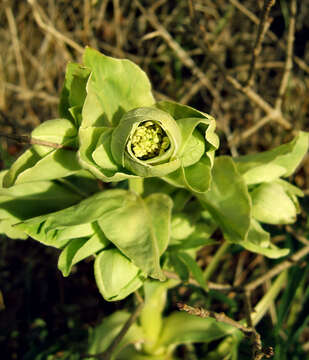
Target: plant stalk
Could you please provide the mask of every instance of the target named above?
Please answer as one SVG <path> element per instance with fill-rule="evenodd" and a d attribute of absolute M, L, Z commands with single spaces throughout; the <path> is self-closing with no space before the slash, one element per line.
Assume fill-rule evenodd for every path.
<path fill-rule="evenodd" d="M 284 285 L 286 284 L 287 280 L 287 270 L 286 270 L 280 274 L 271 286 L 270 288 L 264 296 L 255 307 L 255 309 L 251 315 L 252 323 L 254 327 L 256 326 L 268 310 L 272 303 L 278 295 Z"/>
<path fill-rule="evenodd" d="M 139 195 L 141 195 L 142 194 L 144 190 L 143 181 L 144 179 L 140 177 L 135 177 L 137 178 L 129 178 L 129 189 Z"/>
<path fill-rule="evenodd" d="M 230 245 L 229 243 L 225 241 L 219 248 L 216 252 L 214 256 L 209 264 L 206 268 L 204 272 L 204 278 L 206 283 L 207 283 L 219 265 L 220 262 L 223 256 L 226 252 Z"/>

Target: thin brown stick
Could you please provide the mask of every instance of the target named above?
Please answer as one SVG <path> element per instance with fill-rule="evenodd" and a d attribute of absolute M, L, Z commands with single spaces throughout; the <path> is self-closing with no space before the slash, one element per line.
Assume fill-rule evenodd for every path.
<path fill-rule="evenodd" d="M 122 53 L 123 41 L 124 41 L 122 32 L 121 28 L 121 11 L 120 7 L 119 0 L 113 0 L 114 14 L 114 25 L 116 34 L 116 38 L 117 50 L 121 53 Z"/>
<path fill-rule="evenodd" d="M 257 279 L 250 282 L 246 285 L 244 286 L 245 290 L 250 291 L 254 290 L 256 288 L 262 284 L 269 279 L 270 279 L 279 274 L 283 271 L 296 264 L 300 261 L 302 260 L 302 258 L 309 254 L 309 246 L 306 246 L 297 252 L 288 259 L 282 262 L 268 271 L 267 273 Z"/>
<path fill-rule="evenodd" d="M 295 231 L 294 230 L 290 225 L 286 225 L 285 227 L 286 231 L 292 235 L 297 240 L 306 246 L 309 246 L 309 240 L 304 236 Z"/>
<path fill-rule="evenodd" d="M 239 287 L 234 287 L 228 284 L 219 284 L 212 282 L 208 281 L 207 284 L 209 289 L 211 289 L 221 291 L 243 291 L 243 289 Z M 180 280 L 179 276 L 175 273 L 170 271 L 164 270 L 164 274 L 165 274 L 167 278 L 172 279 Z M 189 284 L 194 285 L 200 287 L 200 285 L 194 278 L 190 277 L 189 276 L 188 283 Z"/>
<path fill-rule="evenodd" d="M 11 7 L 7 6 L 5 6 L 5 12 L 7 19 L 11 36 L 16 60 L 17 68 L 19 75 L 19 79 L 23 87 L 25 88 L 29 87 L 27 85 L 24 66 L 21 54 L 20 46 L 17 29 L 13 13 Z"/>
<path fill-rule="evenodd" d="M 252 86 L 254 80 L 254 76 L 256 68 L 256 62 L 262 48 L 262 43 L 265 35 L 269 27 L 270 23 L 269 18 L 269 14 L 272 7 L 275 3 L 275 0 L 264 0 L 263 10 L 262 11 L 260 21 L 259 23 L 257 35 L 252 54 L 251 62 L 247 80 L 245 84 L 247 86 Z"/>
<path fill-rule="evenodd" d="M 248 291 L 252 291 L 259 286 L 269 279 L 271 279 L 285 270 L 297 264 L 302 261 L 302 258 L 309 254 L 309 246 L 306 246 L 294 254 L 289 258 L 271 269 L 265 274 L 257 279 L 250 282 L 246 285 L 242 287 L 238 286 L 234 286 L 227 284 L 219 284 L 211 282 L 208 282 L 209 289 L 214 289 L 220 291 L 228 291 L 226 292 L 233 291 L 239 292 Z M 164 273 L 168 278 L 179 279 L 179 276 L 175 273 L 168 271 L 164 271 Z M 197 286 L 201 286 L 193 278 L 189 278 L 188 283 Z"/>
<path fill-rule="evenodd" d="M 68 45 L 74 49 L 79 53 L 83 53 L 84 51 L 83 47 L 78 44 L 74 41 L 61 33 L 53 27 L 45 23 L 42 18 L 40 14 L 41 9 L 37 3 L 36 0 L 28 0 L 29 4 L 32 6 L 33 14 L 34 18 L 40 28 L 41 27 L 45 32 L 49 33 L 61 41 Z"/>
<path fill-rule="evenodd" d="M 293 48 L 295 36 L 295 30 L 296 8 L 296 0 L 290 0 L 290 13 L 288 33 L 288 37 L 286 51 L 286 59 L 284 71 L 281 81 L 280 87 L 279 89 L 278 96 L 275 102 L 275 108 L 279 110 L 282 108 L 283 97 L 286 91 L 290 74 L 293 66 Z"/>
<path fill-rule="evenodd" d="M 142 6 L 138 0 L 134 0 L 139 9 L 155 29 L 159 32 L 161 36 L 174 51 L 184 65 L 191 69 L 192 73 L 205 85 L 214 97 L 220 97 L 217 91 L 213 86 L 205 75 L 197 66 L 191 57 L 187 53 L 172 37 L 169 33 L 159 22 L 155 14 L 149 12 Z M 223 65 L 218 60 L 216 55 L 208 51 L 205 55 L 215 64 L 225 77 L 228 82 L 233 85 L 235 89 L 243 93 L 254 103 L 264 110 L 271 120 L 273 120 L 281 124 L 286 129 L 290 129 L 291 125 L 284 117 L 281 112 L 274 108 L 269 104 L 253 90 L 251 88 L 242 86 L 236 79 L 229 74 Z"/>
<path fill-rule="evenodd" d="M 269 358 L 273 355 L 273 350 L 270 346 L 263 350 L 262 345 L 261 338 L 258 332 L 252 327 L 248 327 L 244 326 L 233 319 L 229 317 L 223 312 L 219 313 L 213 311 L 207 310 L 201 307 L 193 307 L 188 305 L 184 303 L 178 302 L 177 305 L 180 310 L 185 311 L 190 314 L 203 318 L 212 318 L 219 322 L 227 324 L 236 328 L 242 332 L 245 336 L 250 337 L 252 343 L 253 349 L 253 360 L 259 360 L 264 357 Z"/>
<path fill-rule="evenodd" d="M 271 114 L 265 116 L 257 123 L 248 129 L 244 131 L 240 134 L 234 135 L 230 137 L 229 142 L 229 146 L 236 145 L 236 146 L 249 137 L 272 120 L 272 118 Z"/>
<path fill-rule="evenodd" d="M 237 0 L 229 0 L 235 7 L 245 15 L 253 22 L 256 24 L 259 24 L 259 21 L 258 17 L 244 6 Z M 278 38 L 272 31 L 268 30 L 266 34 L 272 41 L 278 42 L 279 47 L 282 49 L 286 49 L 286 43 L 280 40 L 278 41 Z M 309 74 L 309 67 L 302 59 L 295 55 L 294 54 L 293 58 L 295 62 L 301 69 Z"/>
<path fill-rule="evenodd" d="M 1 289 L 0 291 L 0 311 L 5 310 L 5 305 L 3 295 Z"/>
<path fill-rule="evenodd" d="M 6 82 L 4 82 L 4 87 L 9 90 L 12 91 L 16 92 L 19 94 L 19 98 L 25 100 L 33 98 L 37 98 L 53 104 L 58 104 L 59 102 L 59 98 L 55 96 L 49 94 L 43 91 L 33 91 L 24 87 L 13 84 Z"/>
<path fill-rule="evenodd" d="M 196 76 L 203 84 L 209 91 L 213 97 L 220 97 L 216 90 L 208 79 L 202 71 L 198 67 L 193 60 L 181 46 L 176 42 L 165 28 L 164 26 L 160 24 L 157 18 L 153 13 L 148 11 L 142 6 L 138 0 L 135 0 L 136 5 L 142 13 L 156 30 L 159 32 L 161 37 L 165 40 L 169 47 L 173 49 L 183 64 L 191 70 L 192 74 Z"/>
<path fill-rule="evenodd" d="M 94 355 L 88 354 L 83 355 L 82 358 L 94 358 L 102 360 L 110 360 L 116 348 L 123 338 L 128 331 L 134 322 L 135 323 L 143 307 L 144 303 L 140 302 L 139 304 L 126 322 L 118 334 L 114 339 L 112 342 L 104 352 L 97 354 Z"/>
<path fill-rule="evenodd" d="M 5 76 L 3 64 L 2 58 L 0 55 L 0 110 L 5 111 L 7 105 L 6 102 L 6 91 L 4 83 L 5 81 Z"/>
<path fill-rule="evenodd" d="M 252 329 L 252 333 L 250 335 L 250 339 L 253 346 L 252 347 L 252 359 L 256 360 L 261 359 L 265 356 L 265 355 L 262 349 L 262 345 L 261 338 L 259 334 L 254 327 L 253 324 L 251 316 L 252 311 L 252 307 L 250 297 L 250 293 L 246 290 L 243 295 L 244 301 L 244 305 L 246 317 L 247 326 L 251 329 Z"/>
<path fill-rule="evenodd" d="M 219 322 L 221 322 L 232 326 L 238 329 L 247 335 L 252 333 L 252 328 L 251 328 L 244 326 L 233 319 L 229 317 L 224 313 L 219 313 L 209 310 L 207 310 L 201 307 L 193 307 L 188 305 L 184 303 L 178 302 L 177 305 L 179 309 L 188 313 L 202 318 L 212 318 Z"/>
<path fill-rule="evenodd" d="M 73 151 L 77 149 L 75 149 L 71 147 L 65 146 L 65 145 L 37 139 L 29 137 L 30 136 L 18 135 L 0 133 L 0 137 L 4 137 L 8 139 L 13 140 L 20 143 L 35 145 L 38 145 L 50 147 L 56 149 L 64 149 Z"/>
<path fill-rule="evenodd" d="M 84 0 L 83 15 L 83 40 L 85 44 L 89 43 L 89 39 L 93 38 L 92 37 L 90 21 L 91 19 L 91 7 L 90 0 Z"/>

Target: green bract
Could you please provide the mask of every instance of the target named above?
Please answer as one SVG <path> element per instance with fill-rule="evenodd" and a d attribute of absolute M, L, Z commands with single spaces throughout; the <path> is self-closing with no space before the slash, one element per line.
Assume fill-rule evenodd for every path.
<path fill-rule="evenodd" d="M 213 155 L 218 146 L 218 138 L 214 132 L 215 128 L 215 120 L 210 116 L 187 106 L 171 102 L 154 102 L 149 81 L 145 73 L 128 60 L 118 60 L 107 57 L 91 49 L 86 49 L 84 57 L 84 63 L 92 71 L 86 87 L 86 98 L 81 114 L 81 122 L 78 135 L 79 143 L 78 155 L 80 164 L 104 182 L 117 181 L 137 177 L 160 177 L 167 176 L 166 180 L 177 186 L 184 187 L 197 192 L 204 192 L 208 189 L 210 181 L 210 173 L 213 162 Z"/>

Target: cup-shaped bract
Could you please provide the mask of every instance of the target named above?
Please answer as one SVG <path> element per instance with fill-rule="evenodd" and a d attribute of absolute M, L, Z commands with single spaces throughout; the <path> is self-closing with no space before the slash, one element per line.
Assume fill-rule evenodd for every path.
<path fill-rule="evenodd" d="M 82 119 L 79 131 L 79 150 L 78 155 L 80 164 L 98 178 L 106 182 L 112 182 L 119 181 L 133 177 L 168 177 L 164 179 L 176 186 L 184 187 L 197 192 L 204 192 L 208 190 L 210 179 L 210 172 L 213 162 L 213 155 L 218 146 L 218 136 L 214 133 L 215 125 L 215 120 L 210 116 L 190 107 L 167 101 L 155 103 L 151 91 L 150 83 L 145 73 L 134 64 L 127 60 L 114 59 L 103 55 L 91 49 L 87 49 L 84 58 L 85 65 L 91 70 L 86 89 L 87 93 L 82 112 Z"/>
<path fill-rule="evenodd" d="M 139 176 L 145 177 L 156 176 L 163 176 L 176 170 L 180 166 L 180 161 L 177 156 L 181 143 L 181 134 L 178 126 L 176 122 L 168 113 L 156 108 L 148 107 L 140 107 L 132 110 L 126 113 L 122 118 L 112 134 L 111 145 L 111 152 L 116 162 L 126 169 Z"/>

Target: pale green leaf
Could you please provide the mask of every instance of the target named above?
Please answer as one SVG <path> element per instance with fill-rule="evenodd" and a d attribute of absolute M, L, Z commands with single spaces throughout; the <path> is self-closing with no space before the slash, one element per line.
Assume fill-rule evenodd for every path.
<path fill-rule="evenodd" d="M 98 141 L 97 148 L 93 151 L 92 156 L 93 161 L 95 162 L 103 173 L 105 172 L 103 171 L 117 172 L 119 165 L 116 164 L 113 158 L 111 151 L 111 142 L 113 129 L 105 128 L 101 135 Z"/>
<path fill-rule="evenodd" d="M 87 86 L 87 95 L 83 109 L 83 114 L 82 127 L 97 126 L 117 125 L 122 115 L 126 112 L 137 107 L 154 105 L 154 100 L 151 91 L 151 86 L 146 74 L 136 65 L 127 59 L 122 60 L 113 58 L 106 56 L 91 48 L 86 48 L 83 59 L 86 66 L 92 71 Z"/>
<path fill-rule="evenodd" d="M 282 176 L 286 177 L 291 175 L 299 164 L 308 150 L 308 145 L 309 133 L 301 132 L 290 142 L 279 146 L 271 150 L 256 154 L 242 156 L 235 159 L 238 170 L 243 176 L 247 184 L 252 184 L 272 181 Z"/>
<path fill-rule="evenodd" d="M 96 257 L 94 265 L 95 279 L 100 292 L 106 301 L 115 301 L 123 299 L 139 288 L 143 283 L 140 269 L 136 266 L 117 249 L 111 249 L 109 250 L 104 250 Z"/>
<path fill-rule="evenodd" d="M 208 210 L 223 232 L 226 240 L 233 242 L 240 243 L 246 239 L 249 230 L 251 215 L 251 199 L 248 192 L 247 187 L 242 177 L 237 170 L 232 158 L 225 156 L 216 158 L 212 173 L 212 180 L 210 190 L 205 194 L 197 196 L 203 206 Z"/>
<path fill-rule="evenodd" d="M 75 127 L 69 120 L 65 119 L 54 119 L 45 121 L 33 130 L 30 136 L 36 140 L 49 142 L 57 144 L 65 144 L 69 141 L 74 139 L 77 135 L 77 131 Z M 41 158 L 55 149 L 49 146 L 37 145 L 33 145 L 34 149 Z"/>
<path fill-rule="evenodd" d="M 5 234 L 8 238 L 15 239 L 23 239 L 23 240 L 28 238 L 28 235 L 24 232 L 20 230 L 13 226 L 16 222 L 16 219 L 12 218 L 13 219 L 6 219 L 4 220 L 0 219 L 0 234 Z"/>
<path fill-rule="evenodd" d="M 252 252 L 258 253 L 270 258 L 279 258 L 288 255 L 290 249 L 281 249 L 275 245 L 271 243 L 270 234 L 264 230 L 261 226 L 255 219 L 251 219 L 251 224 L 248 235 L 246 240 L 241 243 L 243 247 Z"/>
<path fill-rule="evenodd" d="M 52 246 L 56 248 L 62 248 L 68 244 L 70 240 L 75 238 L 90 237 L 94 234 L 95 230 L 91 224 L 83 224 L 71 226 L 58 230 L 48 228 L 48 224 L 47 220 L 51 215 L 48 214 L 27 220 L 23 222 L 16 224 L 14 227 L 24 232 L 34 239 L 48 246 Z"/>
<path fill-rule="evenodd" d="M 66 247 L 62 251 L 59 257 L 58 264 L 58 269 L 62 272 L 63 276 L 68 276 L 72 268 L 75 264 L 105 248 L 109 243 L 109 242 L 106 238 L 98 236 L 98 234 L 94 234 L 91 238 L 87 239 L 83 238 L 72 239 Z"/>
<path fill-rule="evenodd" d="M 250 193 L 252 200 L 252 213 L 253 217 L 259 221 L 266 223 L 273 224 L 287 224 L 295 222 L 296 220 L 297 211 L 293 201 L 280 184 L 276 182 L 270 183 L 262 183 Z"/>
<path fill-rule="evenodd" d="M 154 351 L 155 344 L 157 340 L 160 335 L 162 328 L 162 324 L 163 318 L 162 314 L 165 307 L 166 301 L 167 290 L 169 285 L 168 281 L 164 282 L 152 281 L 148 279 L 144 284 L 144 305 L 140 314 L 139 320 L 144 334 L 144 341 L 145 339 L 144 349 L 149 353 Z"/>
<path fill-rule="evenodd" d="M 15 180 L 15 184 L 20 184 L 28 182 L 51 180 L 69 176 L 82 169 L 78 162 L 75 151 L 68 150 L 64 149 L 57 149 L 48 154 L 40 160 L 36 162 L 36 164 L 20 173 Z"/>
<path fill-rule="evenodd" d="M 171 227 L 171 238 L 177 240 L 181 239 L 185 239 L 191 235 L 194 232 L 195 228 L 194 223 L 193 225 L 192 221 L 189 216 L 188 216 L 184 213 L 179 213 L 177 214 L 173 214 L 172 218 Z"/>
<path fill-rule="evenodd" d="M 48 218 L 48 229 L 60 229 L 65 227 L 84 224 L 95 221 L 120 208 L 135 195 L 125 190 L 117 189 L 112 189 L 97 193 L 91 196 L 77 204 L 61 211 Z"/>
<path fill-rule="evenodd" d="M 129 178 L 133 178 L 137 175 L 131 175 L 124 169 L 120 167 L 118 173 L 114 167 L 115 165 L 110 150 L 106 148 L 107 143 L 101 144 L 98 143 L 101 136 L 106 133 L 106 138 L 103 140 L 107 142 L 109 141 L 108 137 L 111 130 L 106 127 L 88 127 L 88 128 L 79 128 L 79 139 L 80 145 L 78 153 L 78 159 L 83 168 L 88 170 L 96 177 L 104 181 L 104 182 L 119 181 Z M 101 159 L 99 159 L 100 152 L 104 152 Z M 96 151 L 97 145 L 99 149 L 97 153 Z M 97 161 L 102 167 L 95 162 Z"/>
<path fill-rule="evenodd" d="M 170 235 L 170 221 L 172 202 L 170 198 L 164 194 L 155 194 L 151 195 L 144 200 L 132 194 L 131 196 L 127 197 L 124 203 L 100 218 L 98 222 L 108 239 L 116 245 L 135 265 L 139 267 L 146 273 L 155 278 L 163 279 L 164 277 L 160 267 L 160 256 L 167 247 Z"/>
<path fill-rule="evenodd" d="M 60 98 L 59 109 L 60 116 L 68 119 L 72 119 L 71 114 L 71 107 L 77 107 L 81 109 L 84 102 L 86 94 L 86 86 L 87 82 L 90 72 L 90 70 L 78 64 L 74 63 L 70 63 L 67 65 L 65 79 L 63 87 Z"/>
<path fill-rule="evenodd" d="M 37 181 L 39 182 L 27 183 L 13 186 L 9 188 L 0 188 L 0 219 L 13 218 L 20 220 L 27 219 L 44 214 L 56 211 L 73 204 L 81 200 L 81 196 L 78 194 L 62 186 L 52 182 L 44 181 Z"/>
<path fill-rule="evenodd" d="M 211 146 L 208 150 L 213 149 L 217 149 L 219 145 L 219 140 L 218 136 L 215 132 L 216 123 L 214 118 L 210 115 L 197 110 L 189 106 L 169 101 L 161 101 L 155 104 L 156 107 L 163 110 L 167 112 L 178 122 L 179 119 L 190 118 L 199 118 L 199 123 L 203 123 L 207 125 L 205 137 L 207 141 Z"/>
<path fill-rule="evenodd" d="M 33 148 L 31 148 L 27 150 L 19 157 L 17 159 L 6 173 L 3 179 L 3 184 L 2 182 L 3 187 L 9 187 L 13 186 L 17 177 L 24 171 L 34 166 L 40 159 L 40 157 Z"/>

